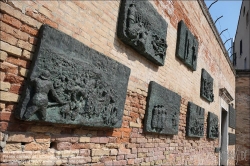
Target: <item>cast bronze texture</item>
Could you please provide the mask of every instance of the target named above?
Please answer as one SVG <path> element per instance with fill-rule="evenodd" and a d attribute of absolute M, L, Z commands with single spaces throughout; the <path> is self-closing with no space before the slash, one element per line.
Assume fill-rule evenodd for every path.
<path fill-rule="evenodd" d="M 186 135 L 189 137 L 203 137 L 204 133 L 204 114 L 205 110 L 197 105 L 191 102 L 188 102 L 188 107 L 186 119 L 187 124 L 186 125 Z"/>
<path fill-rule="evenodd" d="M 229 107 L 229 127 L 233 128 L 234 130 L 236 127 L 236 111 L 230 104 Z"/>
<path fill-rule="evenodd" d="M 213 86 L 213 79 L 208 72 L 204 69 L 202 69 L 201 82 L 200 96 L 209 102 L 213 102 L 214 101 Z"/>
<path fill-rule="evenodd" d="M 229 135 L 228 144 L 231 145 L 235 145 L 236 143 L 236 135 L 232 133 L 228 133 Z"/>
<path fill-rule="evenodd" d="M 176 93 L 171 91 L 155 82 L 151 81 L 149 85 L 148 95 L 147 100 L 147 105 L 144 123 L 144 131 L 149 132 L 163 134 L 169 134 L 171 135 L 178 134 L 178 130 L 179 120 L 180 109 L 181 97 Z"/>
<path fill-rule="evenodd" d="M 182 19 L 178 24 L 177 40 L 176 51 L 176 57 L 177 57 L 189 68 L 193 71 L 195 71 L 196 70 L 198 53 L 198 41 L 187 27 Z"/>
<path fill-rule="evenodd" d="M 94 50 L 86 46 L 80 42 L 69 36 L 47 25 L 43 25 L 40 31 L 39 41 L 36 52 L 32 61 L 32 64 L 26 85 L 22 94 L 18 107 L 15 112 L 17 118 L 28 121 L 42 121 L 54 123 L 69 124 L 75 124 L 84 126 L 105 127 L 116 128 L 121 126 L 124 107 L 130 70 L 129 68 Z"/>
<path fill-rule="evenodd" d="M 219 134 L 218 127 L 218 116 L 213 113 L 209 112 L 208 112 L 207 127 L 207 134 L 208 138 L 214 139 L 218 138 Z"/>
<path fill-rule="evenodd" d="M 154 63 L 160 66 L 163 66 L 166 55 L 166 50 L 167 46 L 166 42 L 167 28 L 167 24 L 160 14 L 155 10 L 153 6 L 150 2 L 146 0 L 142 1 L 128 0 L 122 0 L 120 6 L 118 22 L 117 31 L 117 35 L 120 40 L 129 45 L 138 52 Z"/>

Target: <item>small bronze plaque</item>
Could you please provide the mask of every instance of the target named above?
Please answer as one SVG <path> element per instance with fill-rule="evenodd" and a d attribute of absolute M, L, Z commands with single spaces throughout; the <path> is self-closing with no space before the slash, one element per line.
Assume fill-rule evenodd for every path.
<path fill-rule="evenodd" d="M 155 82 L 151 81 L 149 85 L 149 90 L 147 100 L 147 106 L 145 118 L 144 123 L 144 130 L 147 132 L 152 132 L 162 134 L 178 134 L 179 117 L 180 111 L 180 107 L 181 97 L 176 93 L 171 91 Z"/>

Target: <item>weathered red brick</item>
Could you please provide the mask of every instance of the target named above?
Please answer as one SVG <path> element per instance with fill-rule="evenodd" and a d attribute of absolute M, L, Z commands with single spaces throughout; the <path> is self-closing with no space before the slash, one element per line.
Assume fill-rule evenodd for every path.
<path fill-rule="evenodd" d="M 15 37 L 16 38 L 26 41 L 28 41 L 29 36 L 28 34 L 21 31 L 20 30 L 10 26 L 10 25 L 7 24 L 3 22 L 1 22 L 1 30 Z"/>
<path fill-rule="evenodd" d="M 134 159 L 128 159 L 127 162 L 128 165 L 134 165 Z"/>
<path fill-rule="evenodd" d="M 32 143 L 25 144 L 24 150 L 29 151 L 35 151 L 42 150 L 46 150 L 50 147 L 50 143 L 40 143 L 30 142 Z"/>
<path fill-rule="evenodd" d="M 0 81 L 4 81 L 5 77 L 6 73 L 5 75 L 5 72 L 0 71 Z"/>
<path fill-rule="evenodd" d="M 27 50 L 33 52 L 35 51 L 36 46 L 33 45 L 28 42 L 22 41 L 23 40 L 18 40 L 17 45 L 19 47 Z"/>
<path fill-rule="evenodd" d="M 17 58 L 10 56 L 6 59 L 6 62 L 8 62 L 12 64 L 26 68 L 29 68 L 30 64 L 30 61 L 19 59 L 21 58 Z"/>
<path fill-rule="evenodd" d="M 100 138 L 98 137 L 91 137 L 90 140 L 90 142 L 95 143 L 100 143 Z"/>
<path fill-rule="evenodd" d="M 75 165 L 81 165 L 86 163 L 91 162 L 91 157 L 87 157 L 78 156 L 74 157 L 70 157 L 69 160 L 69 164 L 72 165 L 72 164 Z"/>
<path fill-rule="evenodd" d="M 87 149 L 89 146 L 84 143 L 73 143 L 71 146 L 71 148 L 72 150 L 77 149 Z"/>
<path fill-rule="evenodd" d="M 11 35 L 2 31 L 0 31 L 1 40 L 6 42 L 12 45 L 16 45 L 17 44 L 17 40 L 19 39 L 17 39 Z"/>
<path fill-rule="evenodd" d="M 49 134 L 36 134 L 35 137 L 34 136 L 36 142 L 39 143 L 50 143 L 51 137 Z"/>
<path fill-rule="evenodd" d="M 127 161 L 125 160 L 120 160 L 118 161 L 113 161 L 113 165 L 116 166 L 127 165 Z"/>
<path fill-rule="evenodd" d="M 15 74 L 18 74 L 18 66 L 12 64 L 7 62 L 4 62 L 0 64 L 0 68 L 3 72 Z"/>
<path fill-rule="evenodd" d="M 4 80 L 6 82 L 17 84 L 19 84 L 23 83 L 24 79 L 25 78 L 9 73 L 7 73 Z"/>
<path fill-rule="evenodd" d="M 35 45 L 37 44 L 37 40 L 39 40 L 35 37 L 30 36 L 28 40 L 30 44 Z"/>
<path fill-rule="evenodd" d="M 99 143 L 108 143 L 109 142 L 109 138 L 107 137 L 100 137 L 99 141 L 101 142 Z"/>
<path fill-rule="evenodd" d="M 118 152 L 119 155 L 124 154 L 131 154 L 131 150 L 130 149 L 120 148 L 119 147 Z"/>
<path fill-rule="evenodd" d="M 10 133 L 8 138 L 7 142 L 24 142 L 28 143 L 34 141 L 33 134 L 25 133 Z"/>
<path fill-rule="evenodd" d="M 24 32 L 25 32 L 34 36 L 38 36 L 38 30 L 31 27 L 28 27 L 30 26 L 23 24 L 25 25 L 23 25 L 19 28 Z"/>
<path fill-rule="evenodd" d="M 6 14 L 3 14 L 2 17 L 0 17 L 2 21 L 13 26 L 17 28 L 20 28 L 22 24 L 21 21 L 20 21 L 17 19 L 13 17 Z"/>
<path fill-rule="evenodd" d="M 72 145 L 72 143 L 68 142 L 57 142 L 54 144 L 54 148 L 57 150 L 70 150 Z"/>
<path fill-rule="evenodd" d="M 82 156 L 86 157 L 90 156 L 90 150 L 88 149 L 80 149 L 80 153 L 78 153 Z"/>
<path fill-rule="evenodd" d="M 0 112 L 0 120 L 3 121 L 9 121 L 11 116 L 11 113 L 9 112 Z"/>
<path fill-rule="evenodd" d="M 6 131 L 8 127 L 8 122 L 0 122 L 0 131 Z"/>
<path fill-rule="evenodd" d="M 66 135 L 68 136 L 64 135 L 54 135 L 53 137 L 52 135 L 51 141 L 62 142 L 69 142 L 74 143 L 79 141 L 79 137 L 75 136 L 70 136 Z"/>

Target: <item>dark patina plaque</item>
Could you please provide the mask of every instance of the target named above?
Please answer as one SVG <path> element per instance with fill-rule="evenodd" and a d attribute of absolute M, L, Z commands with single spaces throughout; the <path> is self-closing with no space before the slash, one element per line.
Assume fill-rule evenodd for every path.
<path fill-rule="evenodd" d="M 186 135 L 190 137 L 203 137 L 204 133 L 204 114 L 205 110 L 197 105 L 191 102 L 188 102 L 188 107 L 186 120 L 187 124 L 186 125 Z"/>
<path fill-rule="evenodd" d="M 236 143 L 236 135 L 232 133 L 228 133 L 229 135 L 229 140 L 228 144 L 231 145 L 235 145 Z"/>
<path fill-rule="evenodd" d="M 70 124 L 76 124 L 85 126 L 106 127 L 116 128 L 121 126 L 124 107 L 130 70 L 129 68 L 94 50 L 86 46 L 80 42 L 69 36 L 47 25 L 43 25 L 40 31 L 39 41 L 35 55 L 32 62 L 31 72 L 28 77 L 27 83 L 16 111 L 16 117 L 23 120 L 32 121 L 43 121 L 55 123 Z"/>
<path fill-rule="evenodd" d="M 236 113 L 234 108 L 230 105 L 229 106 L 229 127 L 230 127 L 234 129 L 236 128 Z"/>
<path fill-rule="evenodd" d="M 182 19 L 178 24 L 177 44 L 176 47 L 176 56 L 188 67 L 193 71 L 197 70 L 196 69 L 197 64 L 198 48 L 198 42 L 197 40 L 187 27 L 183 21 Z"/>
<path fill-rule="evenodd" d="M 179 116 L 180 112 L 180 108 L 181 96 L 176 93 L 171 91 L 155 82 L 151 81 L 149 85 L 149 88 L 147 100 L 147 106 L 144 123 L 144 129 L 146 132 L 150 132 L 162 134 L 172 134 L 170 135 L 178 134 Z"/>
<path fill-rule="evenodd" d="M 117 34 L 118 38 L 126 44 L 130 45 L 131 47 L 151 61 L 160 66 L 163 66 L 166 54 L 166 50 L 167 46 L 166 42 L 167 28 L 167 24 L 166 22 L 149 1 L 145 0 L 141 1 L 133 0 L 121 0 L 120 8 L 117 29 Z"/>
<path fill-rule="evenodd" d="M 204 69 L 202 69 L 201 82 L 200 96 L 204 98 L 206 100 L 210 102 L 213 102 L 214 101 L 213 86 L 213 79 L 208 72 Z"/>
<path fill-rule="evenodd" d="M 218 138 L 219 134 L 218 127 L 218 116 L 213 113 L 209 112 L 208 112 L 207 127 L 207 134 L 208 138 L 214 139 Z"/>

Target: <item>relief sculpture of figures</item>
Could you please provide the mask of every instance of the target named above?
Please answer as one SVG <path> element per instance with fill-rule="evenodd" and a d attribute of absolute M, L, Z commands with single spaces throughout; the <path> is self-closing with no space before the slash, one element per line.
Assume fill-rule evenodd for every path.
<path fill-rule="evenodd" d="M 167 110 L 163 107 L 165 106 L 159 105 L 155 106 L 154 106 L 153 112 L 152 123 L 152 128 L 159 132 L 163 129 L 165 124 L 163 123 L 166 123 L 167 114 Z"/>
<path fill-rule="evenodd" d="M 147 133 L 148 132 L 163 134 L 169 134 L 171 135 L 178 134 L 180 108 L 180 104 L 181 98 L 177 93 L 171 91 L 155 82 L 151 81 L 149 85 L 149 93 L 147 99 L 147 105 L 144 123 L 144 129 Z"/>
<path fill-rule="evenodd" d="M 233 128 L 234 130 L 236 127 L 236 111 L 231 104 L 230 106 L 229 104 L 229 127 Z"/>
<path fill-rule="evenodd" d="M 212 138 L 213 139 L 218 138 L 219 134 L 218 127 L 218 116 L 210 112 L 208 114 L 208 121 L 207 119 L 208 126 L 208 130 L 207 128 L 208 134 L 207 132 L 208 138 Z"/>
<path fill-rule="evenodd" d="M 129 45 L 137 51 L 148 59 L 160 66 L 164 65 L 164 63 L 167 45 L 166 43 L 167 25 L 165 21 L 157 12 L 152 5 L 147 1 L 122 0 L 121 2 L 118 22 L 117 33 L 118 37 L 125 43 Z"/>
<path fill-rule="evenodd" d="M 188 67 L 193 71 L 195 71 L 196 70 L 198 53 L 198 41 L 187 27 L 182 19 L 178 24 L 178 29 L 176 49 L 176 57 L 177 57 Z"/>
<path fill-rule="evenodd" d="M 42 121 L 46 119 L 46 110 L 48 105 L 48 101 L 49 93 L 51 93 L 50 97 L 51 96 L 57 103 L 55 104 L 60 104 L 62 105 L 63 103 L 58 97 L 54 89 L 53 84 L 49 79 L 50 75 L 51 74 L 47 71 L 43 71 L 40 77 L 36 78 L 34 81 L 34 86 L 36 87 L 33 87 L 35 92 L 34 95 L 31 100 L 31 104 L 27 109 L 24 115 L 24 118 L 27 119 L 31 117 L 35 112 L 39 111 L 41 114 Z"/>
<path fill-rule="evenodd" d="M 213 79 L 208 72 L 204 69 L 202 69 L 201 82 L 200 96 L 204 98 L 206 100 L 210 102 L 213 102 L 214 101 L 213 86 Z"/>
<path fill-rule="evenodd" d="M 121 126 L 123 113 L 127 90 L 128 80 L 130 73 L 129 68 L 94 50 L 89 48 L 83 44 L 71 37 L 47 25 L 43 25 L 40 31 L 40 35 L 38 49 L 34 57 L 30 74 L 20 100 L 18 107 L 15 112 L 17 118 L 28 121 L 44 121 L 53 123 L 72 124 L 95 127 L 102 127 L 117 128 Z"/>
<path fill-rule="evenodd" d="M 186 120 L 187 121 L 186 130 L 186 135 L 190 137 L 203 137 L 204 133 L 204 114 L 205 110 L 197 105 L 191 102 L 188 102 L 188 108 Z"/>

